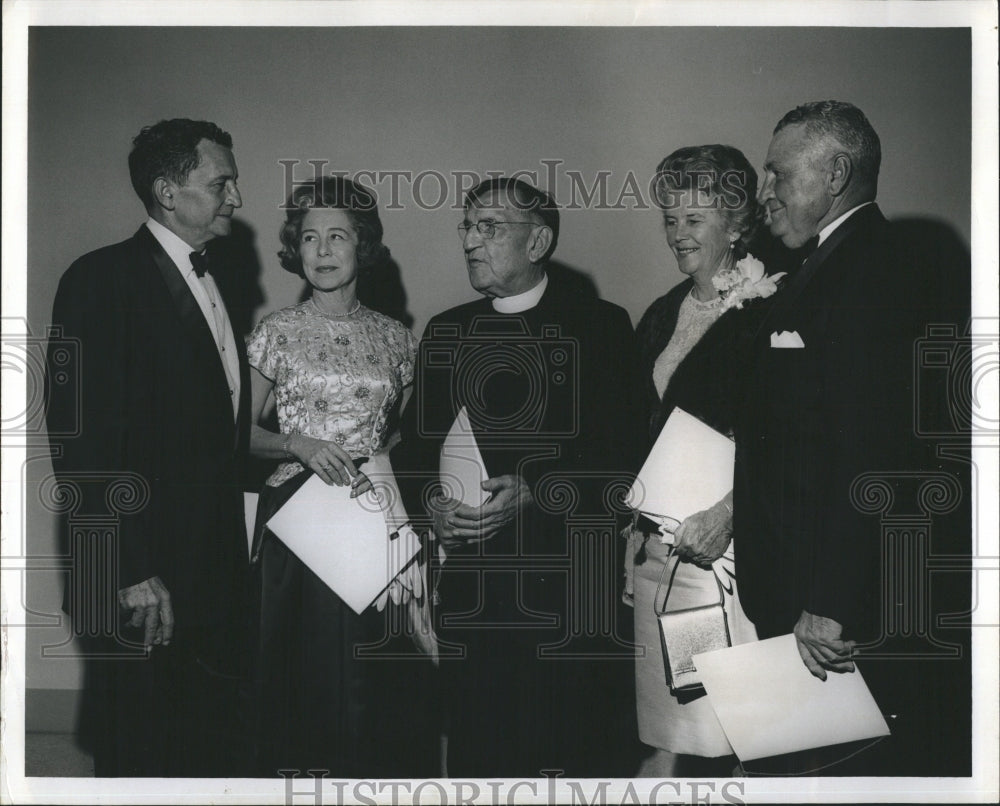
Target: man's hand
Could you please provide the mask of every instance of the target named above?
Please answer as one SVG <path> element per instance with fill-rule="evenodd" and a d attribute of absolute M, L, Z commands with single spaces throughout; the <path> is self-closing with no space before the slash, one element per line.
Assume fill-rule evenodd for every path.
<path fill-rule="evenodd" d="M 433 534 L 440 542 L 446 551 L 467 542 L 455 535 L 449 520 L 450 516 L 460 504 L 453 499 L 441 496 L 431 502 L 431 511 L 433 522 Z"/>
<path fill-rule="evenodd" d="M 147 649 L 154 645 L 169 645 L 174 629 L 174 618 L 170 594 L 159 578 L 154 577 L 130 587 L 118 591 L 118 597 L 121 608 L 132 612 L 128 623 L 135 628 L 145 625 L 144 634 L 144 644 Z"/>
<path fill-rule="evenodd" d="M 686 518 L 674 532 L 675 542 L 675 552 L 680 558 L 704 567 L 709 566 L 726 551 L 732 536 L 732 514 L 724 499 L 707 509 L 696 513 Z"/>
<path fill-rule="evenodd" d="M 439 506 L 434 508 L 434 525 L 435 533 L 447 550 L 462 544 L 485 541 L 514 519 L 520 511 L 532 503 L 533 499 L 529 487 L 520 475 L 504 475 L 482 481 L 481 488 L 491 494 L 491 498 L 480 507 L 472 507 L 447 499 L 442 499 Z"/>
<path fill-rule="evenodd" d="M 857 642 L 841 640 L 842 626 L 834 620 L 803 611 L 794 629 L 798 650 L 805 665 L 814 676 L 825 681 L 827 677 L 826 669 L 837 672 L 853 672 L 855 667 L 851 657 Z"/>

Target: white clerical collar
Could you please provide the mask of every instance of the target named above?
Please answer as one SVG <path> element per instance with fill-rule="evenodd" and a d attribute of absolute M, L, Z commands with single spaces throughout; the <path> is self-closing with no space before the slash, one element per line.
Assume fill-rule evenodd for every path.
<path fill-rule="evenodd" d="M 548 275 L 543 273 L 542 280 L 531 289 L 523 293 L 511 296 L 493 298 L 492 304 L 495 311 L 506 314 L 520 313 L 535 307 L 539 302 L 544 294 L 548 284 Z"/>
<path fill-rule="evenodd" d="M 823 243 L 833 232 L 839 226 L 856 211 L 863 207 L 874 203 L 874 201 L 868 201 L 854 207 L 849 210 L 840 216 L 821 230 L 818 236 L 818 241 L 817 246 Z"/>
<path fill-rule="evenodd" d="M 182 274 L 186 274 L 193 269 L 190 259 L 190 254 L 195 250 L 175 233 L 151 217 L 146 220 L 146 226 L 163 248 Z"/>

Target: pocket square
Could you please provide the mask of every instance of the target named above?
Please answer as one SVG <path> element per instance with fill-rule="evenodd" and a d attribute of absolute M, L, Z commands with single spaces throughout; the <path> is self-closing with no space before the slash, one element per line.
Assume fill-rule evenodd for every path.
<path fill-rule="evenodd" d="M 783 331 L 779 332 L 773 332 L 770 337 L 770 348 L 805 348 L 804 342 L 796 331 Z"/>

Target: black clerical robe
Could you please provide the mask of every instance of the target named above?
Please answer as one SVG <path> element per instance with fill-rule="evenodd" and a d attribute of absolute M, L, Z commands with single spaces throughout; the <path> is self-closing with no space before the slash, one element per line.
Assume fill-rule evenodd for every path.
<path fill-rule="evenodd" d="M 616 532 L 625 507 L 615 500 L 628 489 L 642 429 L 631 323 L 624 309 L 571 291 L 553 276 L 538 305 L 519 314 L 498 314 L 486 298 L 460 306 L 431 319 L 420 346 L 414 394 L 402 418 L 402 440 L 392 457 L 411 515 L 423 511 L 426 484 L 436 482 L 441 444 L 462 406 L 466 408 L 490 477 L 518 473 L 529 485 L 534 501 L 514 521 L 486 541 L 452 551 L 438 574 L 438 634 L 442 642 L 442 674 L 449 715 L 449 775 L 539 776 L 541 769 L 563 769 L 569 774 L 627 774 L 627 753 L 634 750 L 632 656 L 625 618 L 620 618 L 620 560 Z"/>

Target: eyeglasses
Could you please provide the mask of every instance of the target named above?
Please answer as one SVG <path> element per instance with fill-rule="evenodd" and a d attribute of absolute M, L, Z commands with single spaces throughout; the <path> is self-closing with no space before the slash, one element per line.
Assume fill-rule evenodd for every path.
<path fill-rule="evenodd" d="M 485 239 L 492 239 L 496 232 L 497 225 L 514 225 L 543 226 L 536 222 L 488 220 L 479 220 L 473 224 L 460 223 L 457 228 L 460 239 L 464 242 L 470 229 L 475 228 L 478 233 Z"/>

